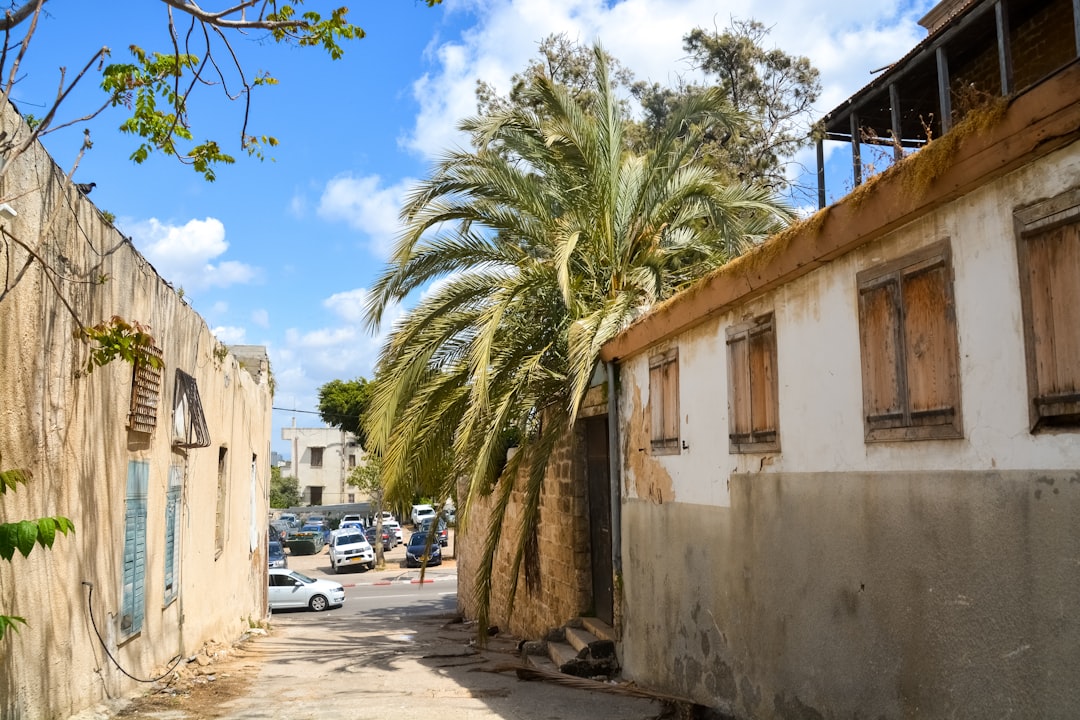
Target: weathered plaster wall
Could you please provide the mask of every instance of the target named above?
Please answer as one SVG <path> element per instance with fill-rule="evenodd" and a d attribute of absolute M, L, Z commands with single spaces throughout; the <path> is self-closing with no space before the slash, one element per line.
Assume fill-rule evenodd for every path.
<path fill-rule="evenodd" d="M 796 719 L 837 717 L 912 718 L 965 717 L 1068 718 L 1079 708 L 1080 620 L 1074 611 L 1080 601 L 1080 472 L 943 472 L 733 474 L 731 507 L 633 501 L 624 504 L 624 675 L 646 686 L 733 709 L 739 717 Z"/>
<path fill-rule="evenodd" d="M 249 373 L 214 339 L 205 323 L 85 198 L 59 183 L 59 171 L 37 145 L 12 162 L 0 187 L 0 197 L 18 211 L 17 217 L 0 220 L 0 376 L 0 467 L 30 470 L 32 483 L 0 498 L 0 519 L 7 521 L 63 514 L 75 522 L 75 534 L 57 537 L 54 548 L 0 563 L 0 612 L 26 617 L 28 625 L 5 638 L 0 660 L 0 718 L 62 718 L 103 699 L 145 689 L 122 675 L 105 655 L 93 629 L 85 581 L 93 584 L 92 615 L 110 652 L 129 673 L 145 678 L 161 672 L 175 655 L 193 655 L 208 640 L 230 641 L 265 614 L 266 534 L 271 404 L 268 366 Z M 85 375 L 88 347 L 73 337 L 76 323 L 64 300 L 84 324 L 92 325 L 116 315 L 148 325 L 164 357 L 156 430 L 149 435 L 126 430 L 132 367 L 119 361 Z M 145 618 L 142 632 L 128 638 L 120 635 L 126 481 L 130 461 L 149 463 L 146 527 Z M 175 370 L 181 369 L 196 379 L 211 438 L 211 447 L 181 451 L 171 448 Z M 165 600 L 165 505 L 171 465 L 184 476 L 177 540 L 179 593 L 174 601 Z M 214 548 L 219 449 L 226 448 L 225 544 L 220 556 Z M 52 268 L 48 272 L 11 238 L 25 242 Z M 24 131 L 9 111 L 4 118 L 9 135 Z"/>
<path fill-rule="evenodd" d="M 1070 674 L 1080 658 L 1080 624 L 1070 613 L 1080 596 L 1079 434 L 1072 432 L 1030 434 L 1013 212 L 1020 207 L 1080 185 L 1080 144 L 1075 143 L 1000 177 L 880 238 L 623 360 L 619 401 L 623 466 L 624 672 L 631 679 L 710 704 L 731 703 L 742 715 L 757 718 L 864 717 L 1068 717 L 1080 704 Z M 864 443 L 856 273 L 944 239 L 951 243 L 960 362 L 963 439 Z M 776 313 L 781 452 L 728 454 L 726 327 L 765 312 Z M 678 346 L 681 436 L 688 448 L 675 456 L 648 453 L 648 356 Z"/>

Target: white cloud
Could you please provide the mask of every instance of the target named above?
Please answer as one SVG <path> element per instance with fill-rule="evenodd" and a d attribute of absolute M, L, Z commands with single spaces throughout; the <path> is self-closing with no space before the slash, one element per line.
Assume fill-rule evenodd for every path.
<path fill-rule="evenodd" d="M 914 22 L 933 5 L 933 0 L 854 4 L 832 0 L 816 3 L 787 0 L 630 0 L 611 2 L 604 0 L 465 0 L 449 6 L 453 12 L 472 12 L 478 22 L 458 39 L 438 44 L 428 50 L 436 68 L 413 83 L 413 95 L 421 107 L 413 128 L 400 142 L 425 157 L 433 158 L 452 147 L 466 144 L 456 127 L 459 120 L 476 112 L 474 93 L 476 79 L 483 79 L 505 92 L 512 74 L 522 69 L 536 53 L 538 42 L 549 34 L 562 32 L 586 44 L 599 40 L 607 51 L 636 73 L 637 78 L 670 85 L 680 75 L 691 77 L 681 37 L 695 27 L 725 29 L 731 19 L 756 19 L 772 29 L 765 42 L 792 54 L 807 55 L 821 72 L 823 88 L 818 110 L 822 115 L 873 78 L 868 71 L 898 60 L 926 34 Z"/>
<path fill-rule="evenodd" d="M 251 321 L 256 325 L 263 328 L 267 328 L 270 326 L 269 317 L 269 312 L 265 309 L 255 309 L 251 315 Z"/>
<path fill-rule="evenodd" d="M 415 181 L 410 178 L 406 178 L 391 186 L 383 186 L 381 178 L 377 175 L 358 177 L 343 173 L 327 182 L 320 197 L 317 212 L 324 219 L 345 221 L 353 228 L 359 230 L 369 238 L 371 252 L 381 258 L 388 258 L 400 228 L 398 216 L 405 194 Z"/>
<path fill-rule="evenodd" d="M 127 227 L 140 251 L 165 279 L 189 292 L 203 290 L 213 287 L 223 288 L 238 284 L 247 284 L 256 279 L 259 273 L 256 267 L 237 261 L 227 260 L 212 262 L 224 254 L 229 246 L 225 239 L 225 227 L 219 219 L 209 217 L 204 220 L 193 219 L 182 225 L 173 225 L 162 222 L 155 218 L 131 224 Z"/>
<path fill-rule="evenodd" d="M 244 344 L 246 339 L 246 331 L 243 327 L 220 326 L 212 329 L 211 332 L 219 341 L 225 344 Z"/>
<path fill-rule="evenodd" d="M 369 293 L 368 289 L 360 288 L 340 293 L 336 293 L 323 301 L 323 305 L 347 322 L 356 325 L 362 324 L 364 320 L 364 311 Z"/>

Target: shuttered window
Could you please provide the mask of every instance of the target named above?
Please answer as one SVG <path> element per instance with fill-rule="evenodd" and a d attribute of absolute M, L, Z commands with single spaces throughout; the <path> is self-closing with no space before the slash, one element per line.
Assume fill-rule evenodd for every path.
<path fill-rule="evenodd" d="M 941 242 L 900 259 L 858 274 L 865 437 L 867 441 L 938 439 L 962 437 L 958 351 L 952 284 L 951 259 L 947 242 Z"/>
<path fill-rule="evenodd" d="M 156 426 L 158 408 L 160 403 L 162 370 L 146 362 L 136 361 L 133 368 L 132 383 L 128 421 L 128 429 L 135 432 L 151 434 Z M 162 357 L 162 350 L 154 345 L 145 348 L 146 352 L 160 361 Z"/>
<path fill-rule="evenodd" d="M 219 447 L 218 479 L 217 486 L 215 521 L 215 559 L 220 556 L 224 548 L 226 529 L 227 474 L 227 458 L 228 450 L 224 447 Z"/>
<path fill-rule="evenodd" d="M 674 454 L 680 452 L 679 412 L 678 393 L 678 356 L 677 349 L 673 348 L 661 354 L 651 357 L 649 363 L 649 407 L 651 434 L 651 448 L 654 454 Z"/>
<path fill-rule="evenodd" d="M 164 570 L 164 604 L 167 605 L 175 599 L 178 593 L 178 534 L 180 503 L 183 479 L 183 470 L 181 466 L 174 465 L 170 467 L 169 486 L 167 491 L 165 513 L 165 547 Z"/>
<path fill-rule="evenodd" d="M 1030 425 L 1033 432 L 1045 429 L 1080 428 L 1080 188 L 1017 212 L 1019 273 L 1022 295 L 1028 379 Z"/>
<path fill-rule="evenodd" d="M 729 451 L 733 453 L 758 452 L 774 452 L 779 450 L 778 405 L 778 381 L 776 369 L 776 337 L 773 315 L 769 314 L 729 329 L 727 334 L 729 422 Z"/>
<path fill-rule="evenodd" d="M 147 496 L 149 465 L 146 461 L 129 461 L 125 505 L 124 541 L 122 571 L 122 593 L 120 615 L 120 635 L 125 638 L 140 633 L 143 624 L 145 609 L 146 536 Z"/>

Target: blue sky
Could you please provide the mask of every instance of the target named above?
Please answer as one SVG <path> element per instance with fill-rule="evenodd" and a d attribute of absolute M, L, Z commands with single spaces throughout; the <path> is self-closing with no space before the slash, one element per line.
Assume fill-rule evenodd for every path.
<path fill-rule="evenodd" d="M 926 35 L 916 21 L 934 4 L 929 1 L 861 3 L 789 0 L 621 0 L 448 0 L 432 9 L 420 0 L 363 0 L 350 6 L 350 17 L 368 36 L 348 44 L 344 58 L 333 62 L 322 51 L 275 46 L 255 34 L 235 42 L 247 71 L 269 70 L 280 82 L 255 94 L 249 133 L 275 135 L 281 143 L 264 163 L 238 154 L 238 139 L 243 108 L 222 98 L 219 88 L 205 88 L 191 113 L 196 137 L 213 137 L 239 158 L 236 165 L 221 168 L 213 184 L 170 159 L 154 158 L 138 167 L 128 159 L 136 144 L 114 130 L 123 117 L 116 111 L 91 122 L 93 145 L 75 172 L 76 182 L 97 182 L 91 200 L 117 217 L 117 223 L 164 278 L 180 288 L 222 342 L 267 346 L 277 385 L 275 407 L 315 410 L 317 386 L 336 378 L 370 377 L 382 334 L 369 334 L 360 322 L 364 298 L 393 241 L 400 197 L 442 151 L 461 143 L 456 121 L 475 112 L 474 87 L 480 77 L 505 91 L 510 75 L 523 68 L 544 36 L 561 31 L 588 44 L 598 40 L 639 78 L 664 83 L 691 76 L 681 46 L 681 36 L 696 26 L 725 28 L 730 17 L 756 19 L 771 27 L 770 43 L 790 53 L 807 55 L 821 72 L 824 92 L 816 107 L 822 115 L 873 78 L 869 71 L 897 60 Z M 112 61 L 126 61 L 131 43 L 149 50 L 166 47 L 166 5 L 148 0 L 124 3 L 123 17 L 94 3 L 52 0 L 12 97 L 23 113 L 38 113 L 56 90 L 61 65 L 71 77 L 102 45 L 112 48 Z M 83 134 L 80 128 L 50 135 L 45 143 L 62 169 L 70 169 Z M 317 415 L 274 411 L 273 449 L 287 456 L 290 447 L 280 439 L 282 426 L 319 426 Z M 63 119 L 82 115 L 99 97 L 90 87 L 73 96 Z M 308 0 L 308 6 L 324 11 L 339 4 Z M 200 4 L 212 10 L 225 5 L 207 0 Z"/>

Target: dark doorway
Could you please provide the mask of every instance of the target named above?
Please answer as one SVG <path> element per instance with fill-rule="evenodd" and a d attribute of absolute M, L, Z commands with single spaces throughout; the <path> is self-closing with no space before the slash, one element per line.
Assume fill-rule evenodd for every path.
<path fill-rule="evenodd" d="M 613 576 L 612 553 L 611 502 L 607 415 L 584 419 L 587 477 L 588 481 L 591 560 L 594 612 L 596 617 L 609 624 L 613 624 Z"/>

